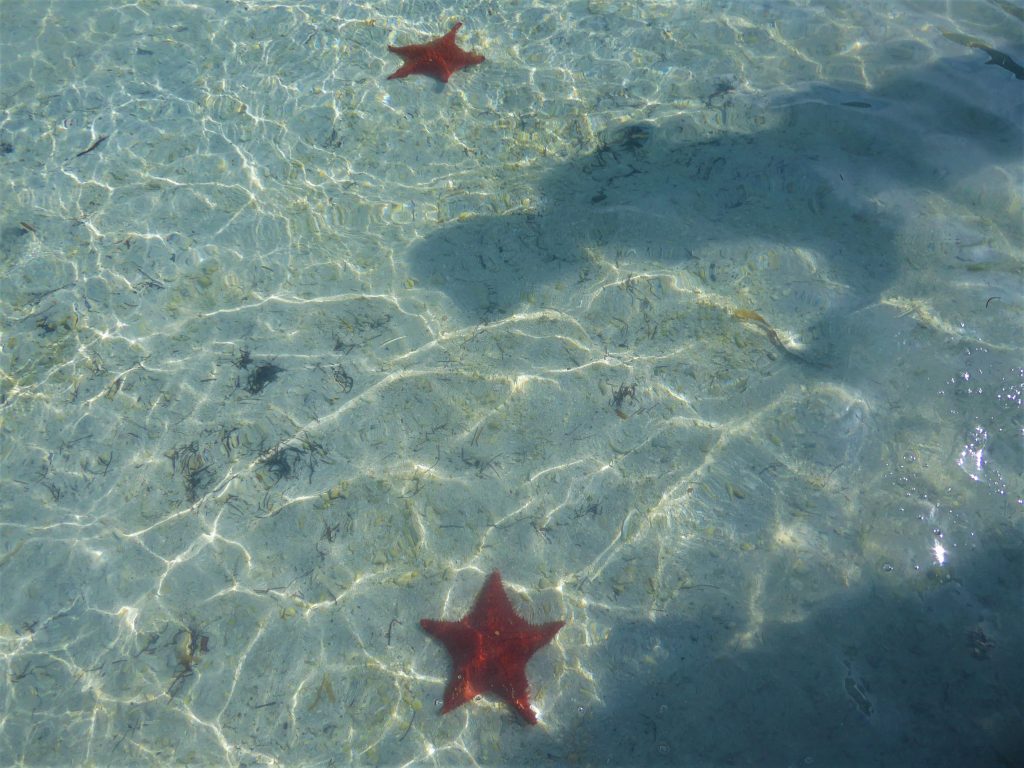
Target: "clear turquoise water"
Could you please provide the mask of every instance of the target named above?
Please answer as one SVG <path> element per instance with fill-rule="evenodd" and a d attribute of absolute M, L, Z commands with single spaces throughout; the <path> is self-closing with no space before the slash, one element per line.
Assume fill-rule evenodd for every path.
<path fill-rule="evenodd" d="M 1022 135 L 1024 84 L 967 38 L 1024 62 L 1024 13 L 1013 2 L 655 2 L 523 3 L 29 2 L 0 2 L 0 301 L 3 439 L 0 484 L 0 761 L 4 764 L 730 765 L 1011 764 L 1020 751 L 1022 620 Z M 528 667 L 541 725 L 528 728 L 491 696 L 439 717 L 450 661 L 417 620 L 462 617 L 488 572 L 498 567 L 528 619 L 567 625 Z M 400 62 L 386 47 L 430 40 L 461 20 L 460 45 L 488 57 L 443 86 L 423 77 L 386 81 Z"/>

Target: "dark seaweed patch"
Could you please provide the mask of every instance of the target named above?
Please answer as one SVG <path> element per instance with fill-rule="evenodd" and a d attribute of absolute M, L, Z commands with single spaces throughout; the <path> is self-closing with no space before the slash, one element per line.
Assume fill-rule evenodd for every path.
<path fill-rule="evenodd" d="M 185 446 L 173 450 L 168 455 L 172 462 L 172 472 L 179 474 L 182 479 L 188 503 L 193 503 L 212 485 L 213 477 L 211 469 L 195 441 Z"/>
<path fill-rule="evenodd" d="M 611 405 L 616 409 L 620 409 L 627 398 L 634 403 L 636 399 L 636 383 L 628 385 L 622 384 L 616 389 L 611 399 Z"/>
<path fill-rule="evenodd" d="M 260 457 L 259 464 L 267 470 L 275 484 L 283 480 L 292 478 L 299 467 L 304 467 L 308 469 L 308 478 L 311 483 L 316 466 L 322 461 L 326 461 L 327 452 L 323 445 L 304 437 L 299 437 L 299 445 L 279 446 L 264 452 Z"/>
<path fill-rule="evenodd" d="M 203 628 L 190 625 L 188 627 L 180 630 L 176 634 L 173 641 L 176 647 L 178 670 L 166 692 L 169 697 L 174 698 L 184 681 L 194 675 L 194 667 L 201 655 L 209 652 L 209 636 L 203 632 Z"/>
<path fill-rule="evenodd" d="M 259 460 L 260 465 L 266 468 L 276 483 L 283 479 L 290 478 L 294 472 L 294 462 L 302 456 L 302 451 L 294 447 L 287 447 L 274 450 Z"/>
<path fill-rule="evenodd" d="M 348 354 L 355 348 L 381 337 L 386 332 L 391 320 L 391 315 L 386 313 L 378 317 L 364 317 L 349 313 L 347 317 L 341 318 L 340 323 L 344 333 L 335 336 L 334 351 Z"/>
<path fill-rule="evenodd" d="M 353 378 L 349 375 L 341 364 L 336 364 L 331 367 L 334 380 L 341 388 L 343 392 L 349 392 L 353 389 L 354 382 Z"/>
<path fill-rule="evenodd" d="M 249 373 L 245 387 L 246 391 L 252 395 L 259 395 L 267 386 L 275 381 L 280 373 L 283 373 L 285 369 L 279 367 L 271 363 L 260 363 L 252 370 Z"/>
<path fill-rule="evenodd" d="M 241 348 L 238 359 L 233 362 L 234 365 L 239 368 L 248 368 L 253 360 L 251 352 L 248 348 Z"/>

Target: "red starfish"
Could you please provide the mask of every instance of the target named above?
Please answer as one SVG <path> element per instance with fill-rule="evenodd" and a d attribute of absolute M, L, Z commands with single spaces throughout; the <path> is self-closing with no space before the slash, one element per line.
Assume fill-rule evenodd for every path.
<path fill-rule="evenodd" d="M 495 570 L 486 581 L 471 612 L 457 622 L 423 619 L 420 623 L 423 629 L 443 643 L 452 657 L 454 673 L 445 693 L 442 714 L 455 709 L 479 694 L 493 692 L 505 699 L 528 723 L 534 724 L 538 721 L 528 699 L 528 685 L 525 670 L 527 662 L 536 651 L 548 643 L 564 625 L 563 620 L 540 625 L 532 625 L 516 613 L 504 589 L 499 572 Z"/>
<path fill-rule="evenodd" d="M 403 78 L 411 74 L 421 74 L 429 76 L 446 83 L 451 75 L 459 69 L 478 64 L 484 61 L 484 56 L 459 48 L 455 42 L 456 32 L 463 25 L 458 21 L 448 33 L 425 44 L 397 47 L 388 45 L 388 50 L 399 55 L 406 62 L 386 79 Z"/>

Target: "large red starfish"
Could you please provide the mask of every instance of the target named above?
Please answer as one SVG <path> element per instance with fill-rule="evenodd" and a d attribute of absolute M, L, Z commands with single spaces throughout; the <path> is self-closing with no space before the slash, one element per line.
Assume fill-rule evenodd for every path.
<path fill-rule="evenodd" d="M 462 24 L 458 21 L 448 33 L 425 44 L 403 46 L 403 47 L 388 46 L 388 50 L 399 55 L 405 62 L 397 71 L 390 75 L 388 79 L 403 78 L 411 74 L 421 74 L 436 78 L 442 82 L 448 82 L 450 76 L 457 70 L 484 62 L 484 56 L 459 48 L 455 42 L 455 37 Z"/>
<path fill-rule="evenodd" d="M 562 620 L 534 626 L 516 613 L 504 589 L 499 572 L 495 570 L 486 581 L 471 612 L 457 622 L 423 619 L 420 623 L 424 630 L 442 642 L 453 659 L 453 676 L 445 692 L 442 714 L 455 709 L 479 694 L 493 692 L 505 699 L 528 723 L 534 724 L 538 721 L 528 699 L 528 685 L 525 668 L 532 655 L 551 640 L 564 625 Z"/>

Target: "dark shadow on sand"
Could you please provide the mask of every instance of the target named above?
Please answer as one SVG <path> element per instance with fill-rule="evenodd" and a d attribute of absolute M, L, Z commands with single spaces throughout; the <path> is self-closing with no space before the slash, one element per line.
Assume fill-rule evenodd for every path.
<path fill-rule="evenodd" d="M 560 731 L 560 740 L 571 737 L 571 744 L 550 745 L 550 753 L 564 760 L 574 751 L 580 764 L 629 766 L 728 765 L 789 766 L 1019 766 L 1024 764 L 1024 732 L 1019 730 L 1024 704 L 1024 617 L 1019 600 L 1024 591 L 1024 556 L 1019 535 L 1006 530 L 1013 544 L 990 552 L 976 551 L 959 565 L 906 579 L 880 570 L 850 592 L 809 609 L 805 620 L 752 625 L 748 597 L 709 590 L 687 597 L 689 620 L 620 625 L 600 654 L 607 659 L 636 659 L 654 653 L 658 662 L 641 678 L 610 665 L 596 683 L 606 706 L 587 710 Z M 764 607 L 771 614 L 771 596 L 784 588 L 782 574 L 767 574 Z M 754 628 L 749 648 L 737 647 L 735 640 Z"/>
<path fill-rule="evenodd" d="M 421 285 L 438 286 L 448 294 L 464 322 L 484 322 L 504 317 L 526 306 L 525 299 L 540 286 L 579 280 L 587 246 L 627 252 L 638 262 L 660 268 L 703 258 L 713 278 L 715 249 L 747 238 L 805 248 L 821 261 L 830 279 L 844 285 L 843 300 L 830 308 L 816 328 L 801 329 L 819 357 L 827 357 L 845 313 L 876 300 L 902 267 L 896 241 L 901 222 L 879 197 L 893 187 L 957 198 L 957 183 L 978 164 L 1022 156 L 1021 128 L 986 108 L 986 96 L 958 96 L 964 84 L 947 85 L 954 64 L 940 62 L 869 91 L 856 92 L 815 85 L 764 108 L 764 130 L 749 130 L 760 121 L 755 113 L 742 133 L 723 130 L 712 136 L 686 116 L 666 124 L 637 123 L 615 130 L 599 150 L 549 171 L 538 192 L 543 205 L 537 213 L 483 216 L 447 225 L 413 246 L 411 268 Z M 986 85 L 997 95 L 1004 86 L 1014 96 L 1020 84 L 1011 79 Z M 960 157 L 948 150 L 959 142 L 982 153 Z"/>

